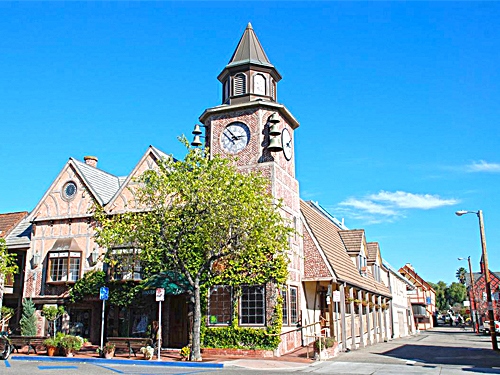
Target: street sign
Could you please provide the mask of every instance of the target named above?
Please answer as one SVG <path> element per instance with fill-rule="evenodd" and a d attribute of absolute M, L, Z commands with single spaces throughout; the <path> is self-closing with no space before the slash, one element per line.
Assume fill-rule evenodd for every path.
<path fill-rule="evenodd" d="M 426 303 L 427 305 L 431 305 L 431 297 L 426 297 Z"/>
<path fill-rule="evenodd" d="M 335 302 L 340 302 L 340 291 L 334 291 L 332 294 L 332 300 Z"/>
<path fill-rule="evenodd" d="M 165 289 L 163 288 L 157 288 L 156 291 L 156 301 L 164 301 L 165 291 Z"/>
<path fill-rule="evenodd" d="M 107 287 L 101 287 L 100 290 L 99 299 L 102 300 L 108 300 L 109 296 L 109 288 Z"/>

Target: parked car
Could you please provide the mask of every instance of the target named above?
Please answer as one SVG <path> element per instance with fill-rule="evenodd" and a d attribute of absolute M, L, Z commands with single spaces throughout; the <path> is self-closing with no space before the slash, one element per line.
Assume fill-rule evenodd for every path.
<path fill-rule="evenodd" d="M 486 335 L 490 334 L 490 323 L 489 321 L 485 321 L 482 325 L 479 326 L 479 332 L 484 334 Z M 495 332 L 498 333 L 500 333 L 500 322 L 498 321 L 494 321 L 495 328 Z"/>

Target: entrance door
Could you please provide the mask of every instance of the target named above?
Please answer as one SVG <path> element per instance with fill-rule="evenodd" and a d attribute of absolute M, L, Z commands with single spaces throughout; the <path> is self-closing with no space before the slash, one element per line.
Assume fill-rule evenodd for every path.
<path fill-rule="evenodd" d="M 169 325 L 168 346 L 172 348 L 182 348 L 188 344 L 188 305 L 185 296 L 173 296 L 170 298 L 169 315 Z"/>

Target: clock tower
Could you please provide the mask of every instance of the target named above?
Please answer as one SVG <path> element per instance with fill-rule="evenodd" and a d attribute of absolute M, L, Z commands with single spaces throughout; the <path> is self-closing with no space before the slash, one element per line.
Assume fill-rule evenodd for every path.
<path fill-rule="evenodd" d="M 270 180 L 270 188 L 274 197 L 283 200 L 283 214 L 299 234 L 290 239 L 290 272 L 289 283 L 300 288 L 302 269 L 302 231 L 300 217 L 299 185 L 295 175 L 294 151 L 295 131 L 300 124 L 285 106 L 277 102 L 277 84 L 282 78 L 276 68 L 271 64 L 252 27 L 249 22 L 229 62 L 218 76 L 222 86 L 222 104 L 205 110 L 200 119 L 206 129 L 205 144 L 209 149 L 211 155 L 217 154 L 236 157 L 235 162 L 242 172 L 249 170 L 259 171 Z"/>

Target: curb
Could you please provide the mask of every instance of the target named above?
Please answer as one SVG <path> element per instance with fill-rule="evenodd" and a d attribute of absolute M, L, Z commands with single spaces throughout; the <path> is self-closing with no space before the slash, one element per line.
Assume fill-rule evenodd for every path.
<path fill-rule="evenodd" d="M 154 366 L 158 367 L 162 366 L 167 367 L 177 367 L 200 368 L 223 368 L 225 364 L 221 363 L 186 362 L 153 361 L 155 360 L 150 361 L 126 359 L 111 359 L 89 358 L 81 358 L 55 357 L 39 356 L 35 357 L 19 356 L 10 356 L 9 360 L 14 361 L 51 362 L 80 363 L 107 364 L 131 365 Z"/>

